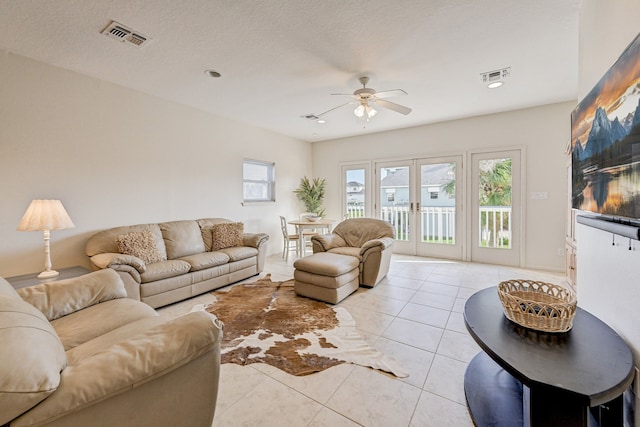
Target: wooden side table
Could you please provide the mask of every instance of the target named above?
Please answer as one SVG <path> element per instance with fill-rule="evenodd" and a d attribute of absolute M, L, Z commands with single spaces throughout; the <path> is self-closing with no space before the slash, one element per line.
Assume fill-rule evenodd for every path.
<path fill-rule="evenodd" d="M 523 425 L 527 427 L 582 427 L 591 426 L 590 415 L 594 416 L 601 427 L 621 427 L 623 423 L 623 403 L 622 395 L 632 382 L 634 375 L 634 362 L 631 350 L 621 337 L 602 321 L 578 306 L 570 332 L 558 334 L 542 332 L 524 328 L 506 319 L 495 286 L 478 292 L 467 300 L 464 310 L 465 323 L 471 336 L 493 361 L 522 384 Z M 497 407 L 506 404 L 499 394 L 486 399 Z M 472 408 L 479 407 L 469 400 L 470 392 L 464 384 L 472 419 L 474 415 Z M 483 393 L 499 392 L 500 387 L 491 388 L 484 384 Z M 476 362 L 469 364 L 468 370 L 487 365 Z M 483 425 L 474 418 L 476 425 Z"/>
<path fill-rule="evenodd" d="M 36 276 L 40 273 L 33 273 L 22 275 L 5 278 L 15 289 L 19 289 L 44 283 L 48 283 L 81 276 L 90 272 L 88 269 L 80 266 L 74 266 L 72 267 L 58 269 L 59 275 L 55 277 L 47 279 L 40 279 Z"/>

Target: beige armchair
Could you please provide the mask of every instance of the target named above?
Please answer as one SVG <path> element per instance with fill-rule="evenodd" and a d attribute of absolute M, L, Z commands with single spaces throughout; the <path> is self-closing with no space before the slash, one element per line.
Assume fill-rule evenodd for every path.
<path fill-rule="evenodd" d="M 390 224 L 382 220 L 370 218 L 357 218 L 346 220 L 338 224 L 331 234 L 312 236 L 313 253 L 326 252 L 353 256 L 359 258 L 359 284 L 372 287 L 381 281 L 388 273 L 395 234 L 394 229 Z"/>

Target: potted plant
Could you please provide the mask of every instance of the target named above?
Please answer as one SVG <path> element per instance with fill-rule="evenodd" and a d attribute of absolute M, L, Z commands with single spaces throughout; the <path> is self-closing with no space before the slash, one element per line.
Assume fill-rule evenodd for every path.
<path fill-rule="evenodd" d="M 322 205 L 325 194 L 326 181 L 325 179 L 315 178 L 311 180 L 305 176 L 305 177 L 301 179 L 299 187 L 293 192 L 297 195 L 298 199 L 302 201 L 306 208 L 306 212 L 313 213 L 320 217 L 324 216 L 325 210 Z"/>

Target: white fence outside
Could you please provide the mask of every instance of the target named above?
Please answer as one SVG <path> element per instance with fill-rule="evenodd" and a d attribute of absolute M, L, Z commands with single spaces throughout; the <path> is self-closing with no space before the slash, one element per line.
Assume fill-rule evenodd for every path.
<path fill-rule="evenodd" d="M 493 206 L 480 207 L 479 224 L 480 234 L 479 239 L 482 247 L 511 248 L 511 207 Z M 425 242 L 447 244 L 455 244 L 456 229 L 455 212 L 455 207 L 421 207 L 421 226 L 420 241 Z M 395 227 L 397 240 L 409 240 L 409 207 L 382 207 L 381 218 Z M 348 205 L 347 210 L 347 218 L 365 217 L 364 207 L 359 205 Z"/>

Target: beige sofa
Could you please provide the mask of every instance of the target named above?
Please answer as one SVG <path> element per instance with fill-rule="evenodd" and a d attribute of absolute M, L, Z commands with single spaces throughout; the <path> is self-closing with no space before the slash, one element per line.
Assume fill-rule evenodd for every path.
<path fill-rule="evenodd" d="M 86 244 L 86 253 L 90 258 L 94 269 L 110 268 L 116 270 L 123 279 L 128 296 L 133 299 L 140 300 L 155 308 L 188 298 L 256 275 L 263 271 L 269 236 L 263 233 L 244 233 L 242 224 L 221 218 L 204 218 L 206 219 L 177 221 L 154 224 L 144 224 L 118 227 L 99 232 L 91 237 Z"/>
<path fill-rule="evenodd" d="M 0 425 L 18 426 L 93 426 L 211 426 L 216 404 L 219 378 L 221 325 L 214 316 L 202 310 L 172 319 L 162 317 L 146 304 L 127 298 L 123 282 L 115 271 L 107 269 L 78 277 L 16 290 L 4 279 L 0 277 Z"/>
<path fill-rule="evenodd" d="M 359 284 L 372 287 L 379 283 L 386 275 L 389 270 L 395 234 L 394 228 L 385 221 L 372 218 L 356 218 L 344 220 L 335 227 L 331 234 L 321 235 L 314 235 L 311 239 L 314 253 L 328 252 L 328 253 L 352 256 L 357 258 L 359 262 Z"/>

